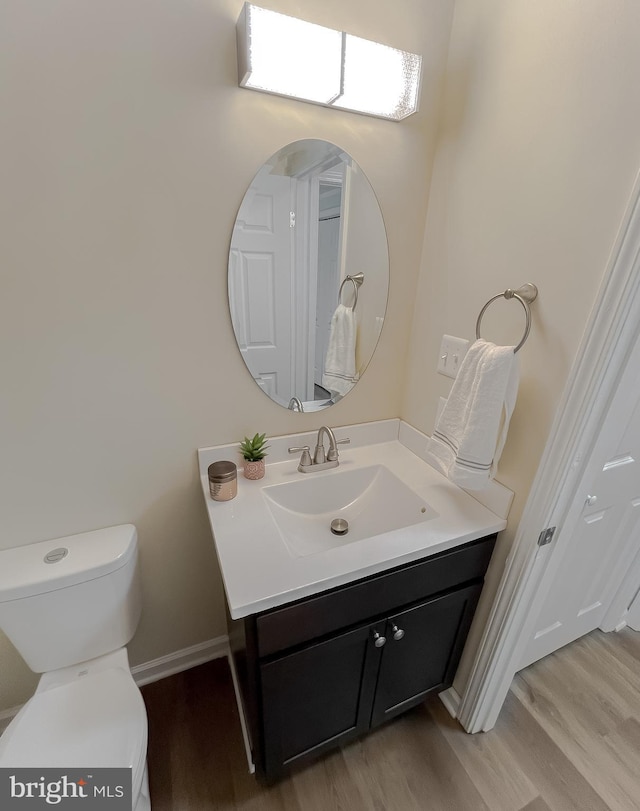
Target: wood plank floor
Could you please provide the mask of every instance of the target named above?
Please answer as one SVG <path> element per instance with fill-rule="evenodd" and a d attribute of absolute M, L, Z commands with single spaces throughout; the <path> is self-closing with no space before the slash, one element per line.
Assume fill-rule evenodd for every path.
<path fill-rule="evenodd" d="M 217 660 L 142 688 L 149 715 L 149 765 L 153 811 L 206 811 L 216 809 L 251 811 L 573 811 L 638 811 L 640 807 L 640 634 L 627 629 L 617 634 L 593 633 L 540 661 L 517 676 L 494 731 L 467 736 L 436 698 L 344 749 L 327 756 L 268 789 L 258 785 L 248 771 L 227 660 Z"/>

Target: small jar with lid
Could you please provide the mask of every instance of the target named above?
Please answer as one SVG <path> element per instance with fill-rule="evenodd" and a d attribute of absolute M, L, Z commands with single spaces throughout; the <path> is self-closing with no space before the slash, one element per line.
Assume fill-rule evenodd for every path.
<path fill-rule="evenodd" d="M 212 499 L 218 501 L 227 501 L 233 499 L 237 494 L 237 467 L 233 462 L 227 461 L 217 461 L 208 466 L 208 474 L 210 493 Z"/>

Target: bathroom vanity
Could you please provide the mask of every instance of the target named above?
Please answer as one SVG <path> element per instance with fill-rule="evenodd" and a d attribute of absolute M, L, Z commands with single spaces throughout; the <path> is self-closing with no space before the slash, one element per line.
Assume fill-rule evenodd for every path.
<path fill-rule="evenodd" d="M 420 703 L 428 693 L 445 691 L 452 683 L 477 604 L 498 532 L 507 522 L 441 476 L 407 447 L 423 436 L 394 420 L 381 423 L 336 429 L 337 438 L 349 436 L 352 445 L 340 450 L 340 468 L 303 475 L 297 471 L 298 460 L 286 456 L 286 446 L 308 444 L 307 434 L 272 439 L 270 457 L 275 457 L 262 483 L 240 480 L 238 497 L 229 503 L 212 502 L 208 496 L 205 466 L 233 450 L 234 445 L 199 451 L 203 486 L 227 597 L 230 658 L 247 747 L 259 778 L 270 783 L 288 770 L 353 739 Z M 354 535 L 336 539 L 327 529 L 325 542 L 318 526 L 337 512 L 349 516 Z M 372 510 L 378 529 L 362 530 Z M 308 536 L 309 544 L 295 545 L 297 534 Z"/>
<path fill-rule="evenodd" d="M 438 555 L 278 608 L 229 623 L 230 643 L 247 717 L 254 761 L 258 775 L 269 781 L 280 777 L 287 769 L 349 741 L 421 702 L 428 693 L 451 686 L 478 600 L 496 536 L 491 536 Z"/>

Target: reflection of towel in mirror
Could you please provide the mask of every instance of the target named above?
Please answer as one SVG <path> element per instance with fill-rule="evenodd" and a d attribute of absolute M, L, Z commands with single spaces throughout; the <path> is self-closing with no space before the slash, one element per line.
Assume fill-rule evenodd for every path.
<path fill-rule="evenodd" d="M 355 311 L 339 303 L 332 318 L 322 381 L 322 385 L 334 394 L 344 395 L 349 392 L 357 380 L 355 352 L 356 348 L 356 333 L 357 327 Z"/>
<path fill-rule="evenodd" d="M 462 362 L 447 401 L 438 420 L 427 449 L 437 466 L 451 481 L 469 490 L 482 490 L 495 475 L 498 463 L 505 441 L 518 390 L 518 360 L 513 347 L 500 347 L 480 339 L 472 344 Z"/>

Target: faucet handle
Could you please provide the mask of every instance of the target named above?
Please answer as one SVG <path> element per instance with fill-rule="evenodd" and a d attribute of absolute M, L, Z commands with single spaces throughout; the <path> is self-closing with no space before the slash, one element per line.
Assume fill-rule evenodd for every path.
<path fill-rule="evenodd" d="M 337 448 L 330 448 L 326 456 L 327 461 L 334 461 L 338 459 L 338 455 Z M 350 444 L 350 438 L 346 438 L 344 439 L 336 440 L 336 445 L 343 444 Z"/>
<path fill-rule="evenodd" d="M 311 466 L 312 462 L 310 454 L 310 447 L 305 445 L 300 447 L 292 447 L 288 448 L 288 452 L 290 453 L 303 452 L 300 460 L 299 467 L 304 467 Z"/>

